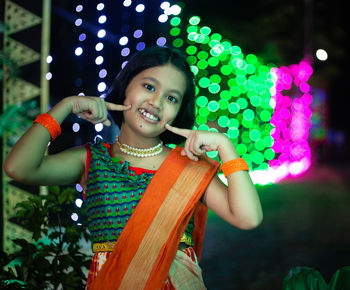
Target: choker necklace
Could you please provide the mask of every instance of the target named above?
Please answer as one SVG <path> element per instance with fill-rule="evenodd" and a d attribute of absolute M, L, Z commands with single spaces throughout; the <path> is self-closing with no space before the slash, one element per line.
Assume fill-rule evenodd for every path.
<path fill-rule="evenodd" d="M 162 148 L 163 143 L 161 140 L 160 143 L 153 147 L 147 148 L 137 148 L 130 146 L 126 144 L 122 144 L 119 142 L 118 135 L 116 138 L 116 142 L 120 148 L 121 151 L 126 154 L 138 157 L 149 157 L 154 156 L 160 154 L 163 150 L 163 146 Z"/>

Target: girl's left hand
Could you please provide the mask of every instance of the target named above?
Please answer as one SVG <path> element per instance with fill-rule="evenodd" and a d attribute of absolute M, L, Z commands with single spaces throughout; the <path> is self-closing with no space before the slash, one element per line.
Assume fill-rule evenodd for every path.
<path fill-rule="evenodd" d="M 181 156 L 188 156 L 191 160 L 198 161 L 200 156 L 204 154 L 209 151 L 214 151 L 219 150 L 219 146 L 226 142 L 229 139 L 223 134 L 214 132 L 199 130 L 192 130 L 174 127 L 166 123 L 165 128 L 168 130 L 178 135 L 185 137 L 186 141 L 183 149 L 181 152 Z"/>

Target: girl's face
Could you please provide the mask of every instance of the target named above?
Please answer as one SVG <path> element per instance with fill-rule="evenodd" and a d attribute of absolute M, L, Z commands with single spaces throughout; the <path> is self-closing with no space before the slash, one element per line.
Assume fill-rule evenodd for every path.
<path fill-rule="evenodd" d="M 138 134 L 149 137 L 158 137 L 161 133 L 165 131 L 164 127 L 166 123 L 172 124 L 176 117 L 180 108 L 184 94 L 186 90 L 186 79 L 184 73 L 171 64 L 158 66 L 147 69 L 136 75 L 131 81 L 127 87 L 125 93 L 124 105 L 131 105 L 131 109 L 124 112 L 124 118 L 123 129 L 129 128 Z"/>

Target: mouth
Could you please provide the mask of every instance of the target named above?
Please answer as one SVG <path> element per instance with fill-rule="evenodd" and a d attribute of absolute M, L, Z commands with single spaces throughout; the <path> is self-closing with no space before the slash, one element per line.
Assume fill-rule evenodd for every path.
<path fill-rule="evenodd" d="M 142 108 L 138 109 L 138 111 L 145 120 L 150 121 L 153 123 L 157 122 L 161 121 L 160 120 L 159 116 L 156 115 L 151 113 L 148 111 Z"/>

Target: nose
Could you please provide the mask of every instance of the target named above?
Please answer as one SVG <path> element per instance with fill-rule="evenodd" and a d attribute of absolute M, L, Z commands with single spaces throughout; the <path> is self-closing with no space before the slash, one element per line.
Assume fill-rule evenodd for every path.
<path fill-rule="evenodd" d="M 163 99 L 161 94 L 154 93 L 149 99 L 148 101 L 150 105 L 154 107 L 154 108 L 161 109 L 163 105 L 163 103 L 162 99 Z"/>

